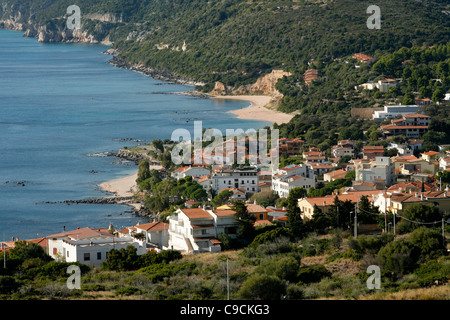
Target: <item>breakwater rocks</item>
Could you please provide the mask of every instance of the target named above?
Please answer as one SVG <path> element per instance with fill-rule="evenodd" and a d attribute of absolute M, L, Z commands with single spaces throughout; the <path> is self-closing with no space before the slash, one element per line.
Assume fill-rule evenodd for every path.
<path fill-rule="evenodd" d="M 146 155 L 145 153 L 137 152 L 126 149 L 121 149 L 115 154 L 114 155 L 115 157 L 134 162 L 136 164 L 140 164 L 138 163 L 142 160 L 152 160 L 150 156 Z"/>
<path fill-rule="evenodd" d="M 120 197 L 114 196 L 112 197 L 94 198 L 75 200 L 70 200 L 58 201 L 54 202 L 50 201 L 43 202 L 43 203 L 48 204 L 61 204 L 61 203 L 69 205 L 72 204 L 125 204 L 135 202 L 135 201 L 134 197 L 130 196 L 131 197 Z"/>

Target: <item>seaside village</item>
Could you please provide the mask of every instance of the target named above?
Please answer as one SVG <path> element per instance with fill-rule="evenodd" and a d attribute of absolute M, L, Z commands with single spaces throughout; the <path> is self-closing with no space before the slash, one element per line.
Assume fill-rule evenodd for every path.
<path fill-rule="evenodd" d="M 371 112 L 369 117 L 380 120 L 391 119 L 391 124 L 379 126 L 379 133 L 385 138 L 404 136 L 403 143 L 391 142 L 387 147 L 363 145 L 357 148 L 354 140 L 340 140 L 327 152 L 308 145 L 300 138 L 291 139 L 283 138 L 278 140 L 279 154 L 288 159 L 301 159 L 301 163 L 282 166 L 272 171 L 262 165 L 233 166 L 219 165 L 180 165 L 170 172 L 163 169 L 159 170 L 162 180 L 169 177 L 176 180 L 185 179 L 190 176 L 211 195 L 228 191 L 227 201 L 222 205 L 215 207 L 211 204 L 212 196 L 205 203 L 187 199 L 164 220 L 138 224 L 116 231 L 113 225 L 97 228 L 83 227 L 72 230 L 66 230 L 37 239 L 26 240 L 41 245 L 50 256 L 59 261 L 74 262 L 97 266 L 107 259 L 108 250 L 125 248 L 130 245 L 137 249 L 137 254 L 143 254 L 149 251 L 178 250 L 184 254 L 195 254 L 205 252 L 221 252 L 224 244 L 219 240 L 221 233 L 232 239 L 238 236 L 237 218 L 233 209 L 233 201 L 243 201 L 249 214 L 254 218 L 254 226 L 277 224 L 283 227 L 288 220 L 286 207 L 266 205 L 251 197 L 256 194 L 274 194 L 281 199 L 286 199 L 293 188 L 311 189 L 326 186 L 335 181 L 351 180 L 347 186 L 334 189 L 330 195 L 298 198 L 298 203 L 303 221 L 312 219 L 316 207 L 325 213 L 334 205 L 336 199 L 357 204 L 365 196 L 383 217 L 394 214 L 398 218 L 407 207 L 416 203 L 437 205 L 443 213 L 450 213 L 450 190 L 437 177 L 441 172 L 450 171 L 450 145 L 439 145 L 439 151 L 419 152 L 423 142 L 422 135 L 427 132 L 431 118 L 422 113 L 421 107 L 429 102 L 419 98 L 414 105 L 388 105 Z M 383 230 L 378 224 L 357 223 L 357 234 L 389 232 L 387 225 Z M 399 79 L 388 79 L 374 83 L 367 83 L 360 85 L 367 89 L 377 88 L 384 91 L 396 83 Z M 1 242 L 1 251 L 13 248 L 18 239 Z M 314 79 L 317 75 L 312 71 L 307 73 L 307 80 Z M 388 151 L 395 149 L 394 155 Z"/>

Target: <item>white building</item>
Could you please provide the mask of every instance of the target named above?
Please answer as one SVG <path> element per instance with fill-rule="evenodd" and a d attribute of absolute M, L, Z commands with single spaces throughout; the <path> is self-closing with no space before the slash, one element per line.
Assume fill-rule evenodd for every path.
<path fill-rule="evenodd" d="M 347 156 L 354 157 L 355 141 L 351 140 L 342 140 L 337 142 L 339 143 L 331 148 L 331 150 L 332 155 L 336 158 L 339 158 Z"/>
<path fill-rule="evenodd" d="M 296 165 L 292 164 L 276 170 L 274 174 L 287 176 L 300 175 L 308 178 L 312 178 L 314 177 L 314 173 L 313 169 L 309 166 L 304 164 L 300 164 Z"/>
<path fill-rule="evenodd" d="M 393 119 L 405 115 L 417 113 L 419 110 L 419 106 L 417 105 L 386 105 L 382 111 L 374 111 L 372 118 L 375 120 L 383 120 L 387 118 Z"/>
<path fill-rule="evenodd" d="M 254 168 L 232 169 L 221 168 L 212 174 L 211 181 L 211 185 L 212 189 L 217 191 L 221 189 L 228 188 L 233 188 L 244 189 L 248 193 L 254 193 L 259 191 L 259 179 L 258 170 Z"/>
<path fill-rule="evenodd" d="M 439 161 L 439 170 L 443 170 L 442 171 L 446 170 L 450 170 L 450 156 L 446 156 L 448 157 L 441 157 Z"/>
<path fill-rule="evenodd" d="M 155 248 L 162 249 L 168 247 L 169 233 L 168 235 L 169 224 L 163 222 L 157 221 L 159 222 L 155 222 L 143 224 L 139 224 L 134 227 L 137 234 L 142 233 L 145 237 L 145 243 L 147 248 Z"/>
<path fill-rule="evenodd" d="M 316 183 L 314 178 L 308 178 L 303 176 L 297 175 L 288 176 L 282 175 L 274 175 L 272 182 L 272 190 L 276 193 L 282 198 L 287 198 L 291 190 L 296 187 L 305 188 L 307 191 L 311 187 L 315 187 Z"/>
<path fill-rule="evenodd" d="M 400 83 L 400 79 L 384 79 L 378 81 L 376 86 L 381 92 L 385 92 L 389 90 L 391 88 L 398 86 Z"/>
<path fill-rule="evenodd" d="M 178 209 L 175 214 L 169 217 L 169 248 L 186 253 L 217 252 L 221 251 L 221 243 L 217 238 L 220 233 L 235 235 L 237 231 L 235 223 L 234 210 L 206 210 L 202 208 L 192 208 L 190 209 Z"/>
<path fill-rule="evenodd" d="M 399 85 L 401 81 L 401 79 L 384 79 L 382 80 L 378 80 L 377 82 L 371 81 L 355 86 L 355 90 L 361 89 L 370 90 L 378 89 L 379 91 L 384 92 L 388 91 L 390 88 L 395 87 Z"/>
<path fill-rule="evenodd" d="M 393 163 L 389 157 L 375 157 L 375 160 L 367 160 L 363 159 L 360 161 L 355 162 L 355 183 L 365 182 L 383 184 L 386 186 L 389 186 L 393 184 L 395 179 L 395 167 Z"/>
<path fill-rule="evenodd" d="M 98 267 L 107 257 L 107 253 L 112 249 L 120 250 L 130 245 L 136 248 L 139 255 L 146 253 L 146 247 L 135 240 L 131 236 L 115 237 L 106 230 L 100 229 L 96 230 L 88 228 L 82 228 L 48 236 L 48 252 L 51 257 L 57 261 L 76 262 Z"/>
<path fill-rule="evenodd" d="M 172 177 L 178 180 L 187 177 L 185 176 L 199 177 L 206 176 L 211 174 L 210 170 L 202 166 L 185 166 L 178 168 L 172 173 Z"/>

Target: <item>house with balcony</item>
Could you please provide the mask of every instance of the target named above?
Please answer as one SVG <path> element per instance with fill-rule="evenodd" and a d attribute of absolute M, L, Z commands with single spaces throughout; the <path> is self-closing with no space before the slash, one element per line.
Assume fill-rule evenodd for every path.
<path fill-rule="evenodd" d="M 395 180 L 395 168 L 393 163 L 389 157 L 376 157 L 375 160 L 368 160 L 362 159 L 361 161 L 355 162 L 355 183 L 366 182 L 378 184 L 381 184 L 383 188 L 389 186 L 393 184 Z"/>
<path fill-rule="evenodd" d="M 179 250 L 183 253 L 220 252 L 221 250 L 221 243 L 217 238 L 220 233 L 231 235 L 236 235 L 236 229 L 234 223 L 234 210 L 207 210 L 204 208 L 187 208 L 179 209 L 172 215 L 168 218 L 169 222 L 169 249 Z"/>
<path fill-rule="evenodd" d="M 431 121 L 431 117 L 426 115 L 414 113 L 415 114 L 410 114 L 404 115 L 399 119 L 391 120 L 391 124 L 385 125 L 380 127 L 381 132 L 385 136 L 391 136 L 402 135 L 409 139 L 413 138 L 414 139 L 420 138 L 424 133 L 428 132 L 428 128 Z"/>
<path fill-rule="evenodd" d="M 450 169 L 450 156 L 445 156 L 447 157 L 441 157 L 439 161 L 439 170 L 443 171 L 445 170 L 449 171 Z"/>
<path fill-rule="evenodd" d="M 259 178 L 258 169 L 254 168 L 242 168 L 234 169 L 220 168 L 213 173 L 211 177 L 211 188 L 216 191 L 226 188 L 232 188 L 243 189 L 247 193 L 254 193 L 259 191 Z"/>
<path fill-rule="evenodd" d="M 355 147 L 355 141 L 353 140 L 341 140 L 340 142 L 339 140 L 337 145 L 332 146 L 331 150 L 331 154 L 336 158 L 340 158 L 346 156 L 354 157 L 355 155 L 354 151 Z"/>
<path fill-rule="evenodd" d="M 364 146 L 362 151 L 363 155 L 363 159 L 374 159 L 377 157 L 382 157 L 384 154 L 384 147 L 382 146 Z"/>
<path fill-rule="evenodd" d="M 279 153 L 281 154 L 285 153 L 289 155 L 296 155 L 300 153 L 300 150 L 303 145 L 305 141 L 299 138 L 291 139 L 286 138 L 282 138 L 278 140 L 279 148 Z"/>
<path fill-rule="evenodd" d="M 377 206 L 382 213 L 390 212 L 401 215 L 404 210 L 410 205 L 418 203 L 426 204 L 430 203 L 438 206 L 440 211 L 446 213 L 450 213 L 450 194 L 448 190 L 438 191 L 413 192 L 411 189 L 409 192 L 401 192 L 397 191 L 389 191 L 380 193 L 374 197 L 374 205 Z"/>

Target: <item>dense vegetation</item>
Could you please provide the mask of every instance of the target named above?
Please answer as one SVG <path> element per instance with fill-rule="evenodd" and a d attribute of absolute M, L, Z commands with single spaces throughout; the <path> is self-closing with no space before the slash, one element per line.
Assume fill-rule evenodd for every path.
<path fill-rule="evenodd" d="M 208 83 L 207 89 L 216 81 L 235 86 L 253 81 L 262 74 L 277 68 L 292 72 L 304 69 L 311 60 L 326 61 L 344 57 L 357 52 L 368 52 L 378 57 L 382 52 L 395 50 L 405 47 L 444 44 L 448 41 L 449 18 L 441 11 L 446 9 L 446 1 L 395 1 L 381 0 L 376 3 L 381 8 L 382 26 L 380 30 L 369 30 L 365 23 L 369 16 L 366 12 L 368 4 L 359 0 L 337 1 L 306 1 L 302 0 L 260 1 L 224 0 L 220 1 L 184 0 L 145 1 L 131 0 L 81 0 L 77 2 L 83 16 L 83 28 L 100 40 L 108 36 L 128 61 L 142 64 Z M 66 9 L 72 2 L 65 0 L 38 1 L 34 0 L 9 0 L 0 15 L 4 18 L 12 14 L 22 13 L 18 22 L 31 22 L 53 28 L 63 26 Z M 109 21 L 101 22 L 92 18 L 92 14 L 109 14 L 114 18 Z M 186 42 L 186 51 L 180 50 Z M 165 44 L 168 49 L 162 49 Z"/>
<path fill-rule="evenodd" d="M 82 272 L 81 289 L 70 289 L 65 285 L 69 275 L 65 273 L 70 263 L 51 261 L 37 244 L 21 245 L 7 252 L 7 270 L 2 268 L 0 276 L 1 299 L 149 299 L 154 300 L 177 299 L 225 299 L 227 295 L 226 266 L 228 258 L 230 267 L 230 287 L 231 299 L 263 299 L 268 300 L 291 299 L 314 299 L 321 298 L 356 299 L 387 298 L 395 293 L 399 299 L 409 291 L 427 287 L 429 291 L 419 291 L 414 299 L 447 299 L 446 284 L 450 278 L 450 262 L 443 247 L 441 234 L 438 229 L 421 227 L 396 239 L 391 233 L 380 236 L 359 235 L 356 239 L 338 228 L 323 237 L 312 233 L 303 238 L 292 241 L 282 234 L 272 236 L 278 229 L 260 230 L 260 236 L 244 249 L 225 251 L 219 254 L 203 254 L 182 257 L 178 252 L 169 250 L 158 254 L 151 252 L 138 257 L 132 247 L 111 251 L 106 262 L 98 269 L 79 264 Z M 369 265 L 378 265 L 381 269 L 381 290 L 370 290 L 365 283 L 370 275 L 365 271 Z"/>

